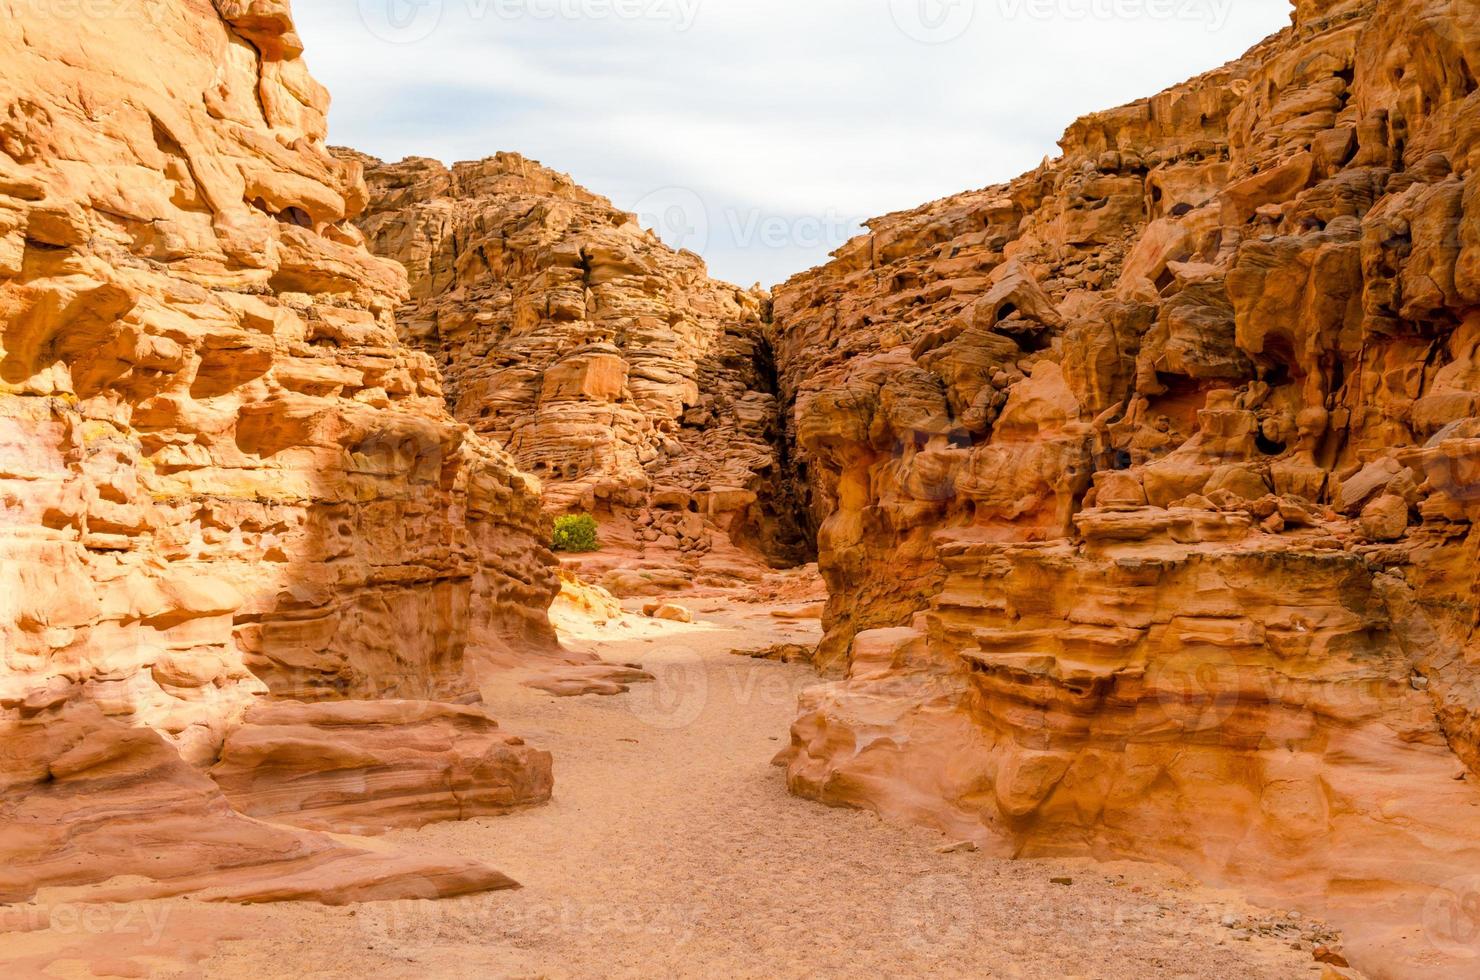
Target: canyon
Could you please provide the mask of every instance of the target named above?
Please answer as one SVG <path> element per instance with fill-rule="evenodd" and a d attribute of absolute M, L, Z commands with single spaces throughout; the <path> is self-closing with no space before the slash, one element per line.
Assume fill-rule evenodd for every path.
<path fill-rule="evenodd" d="M 392 165 L 343 149 L 340 158 L 364 166 L 371 199 L 358 223 L 374 253 L 395 258 L 409 270 L 411 299 L 396 315 L 402 337 L 434 359 L 447 379 L 448 404 L 456 417 L 491 442 L 508 449 L 519 468 L 541 478 L 547 510 L 592 512 L 601 523 L 605 567 L 589 571 L 620 592 L 638 585 L 624 579 L 624 570 L 639 562 L 659 587 L 681 588 L 689 582 L 726 586 L 753 579 L 758 568 L 796 566 L 811 557 L 789 489 L 774 366 L 767 332 L 769 297 L 758 289 L 744 290 L 710 279 L 698 255 L 671 250 L 630 216 L 561 175 L 512 153 L 446 168 L 435 160 L 411 159 Z"/>
<path fill-rule="evenodd" d="M 1036 976 L 1468 977 L 1480 961 L 1480 640 L 1480 7 L 1457 0 L 1294 0 L 1290 26 L 1235 61 L 1151 97 L 1072 122 L 1055 158 L 1017 179 L 876 219 L 824 264 L 768 291 L 730 286 L 571 178 L 511 152 L 450 166 L 419 156 L 392 163 L 327 143 L 328 93 L 310 77 L 286 0 L 186 0 L 138 18 L 76 18 L 0 0 L 0 622 L 0 955 L 34 974 L 74 961 L 97 975 L 452 974 L 461 969 L 601 973 L 567 927 L 518 933 L 561 900 L 627 925 L 593 928 L 620 971 L 795 973 L 810 954 L 817 975 L 939 972 Z M 82 938 L 58 926 L 56 908 L 167 913 L 164 945 Z M 602 547 L 558 558 L 550 549 L 553 517 L 595 515 Z"/>

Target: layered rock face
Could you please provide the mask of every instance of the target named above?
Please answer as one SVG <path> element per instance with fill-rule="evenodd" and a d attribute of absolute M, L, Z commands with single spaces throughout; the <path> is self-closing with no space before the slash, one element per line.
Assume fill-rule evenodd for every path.
<path fill-rule="evenodd" d="M 1233 63 L 1144 101 L 1078 120 L 1062 139 L 1063 156 L 1014 181 L 876 220 L 827 265 L 777 288 L 773 324 L 796 481 L 815 526 L 831 597 L 821 658 L 847 677 L 806 694 L 786 762 L 796 792 L 929 822 L 1021 852 L 1154 856 L 1319 912 L 1350 928 L 1358 957 L 1393 976 L 1455 969 L 1442 923 L 1421 940 L 1423 911 L 1472 900 L 1479 865 L 1476 635 L 1480 492 L 1480 7 L 1429 0 L 1299 0 L 1291 26 Z"/>
<path fill-rule="evenodd" d="M 361 171 L 323 148 L 327 95 L 308 74 L 283 0 L 195 0 L 166 4 L 66 5 L 0 2 L 0 558 L 6 573 L 0 596 L 0 816 L 7 861 L 39 883 L 132 873 L 200 876 L 209 863 L 188 836 L 258 838 L 219 863 L 240 869 L 305 847 L 343 856 L 344 844 L 258 825 L 233 813 L 208 778 L 175 761 L 209 765 L 247 706 L 265 697 L 445 699 L 475 691 L 480 666 L 555 645 L 544 611 L 559 587 L 544 540 L 537 483 L 446 413 L 435 363 L 398 343 L 391 313 L 407 297 L 403 270 L 368 253 L 350 220 L 367 201 Z M 43 857 L 23 852 L 39 824 L 61 833 L 72 818 L 102 834 Z M 138 845 L 127 829 L 159 820 L 158 846 L 194 859 L 118 864 Z M 360 735 L 360 766 L 376 768 L 379 743 Z M 537 783 L 549 760 L 526 760 Z"/>
<path fill-rule="evenodd" d="M 670 250 L 626 213 L 562 175 L 511 153 L 448 168 L 424 158 L 389 165 L 345 150 L 340 158 L 364 165 L 372 197 L 360 224 L 376 254 L 398 259 L 410 272 L 411 302 L 397 313 L 404 339 L 434 356 L 445 374 L 450 405 L 458 418 L 511 453 L 520 467 L 542 478 L 549 511 L 583 510 L 599 515 L 606 545 L 636 552 L 647 563 L 721 574 L 735 547 L 776 564 L 791 564 L 808 557 L 783 476 L 773 370 L 763 328 L 769 297 L 711 280 L 697 255 Z"/>
<path fill-rule="evenodd" d="M 211 775 L 241 813 L 315 829 L 375 833 L 393 828 L 497 814 L 550 800 L 553 784 L 551 754 L 527 746 L 520 737 L 504 733 L 483 707 L 410 701 L 345 701 L 312 704 L 268 703 L 250 708 L 243 724 L 230 733 Z"/>
<path fill-rule="evenodd" d="M 253 819 L 234 809 L 215 781 L 183 760 L 156 730 L 108 719 L 95 705 L 82 705 L 46 720 L 45 726 L 6 731 L 0 744 L 6 753 L 0 811 L 0 902 L 19 903 L 35 897 L 39 888 L 88 888 L 74 893 L 90 901 L 128 901 L 188 894 L 205 901 L 258 902 L 296 900 L 338 905 L 361 901 L 437 898 L 516 887 L 510 878 L 474 860 L 351 843 L 348 839 Z M 364 807 L 354 806 L 330 828 L 337 831 L 358 830 Z M 379 771 L 385 760 L 362 752 L 360 770 Z M 327 743 L 319 732 L 313 733 L 313 744 Z"/>

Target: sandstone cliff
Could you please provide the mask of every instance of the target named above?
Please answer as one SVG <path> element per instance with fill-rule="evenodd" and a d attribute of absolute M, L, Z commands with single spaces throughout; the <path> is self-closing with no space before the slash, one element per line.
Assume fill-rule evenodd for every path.
<path fill-rule="evenodd" d="M 388 164 L 348 151 L 337 151 L 346 162 L 364 164 L 371 193 L 367 212 L 358 221 L 375 253 L 400 260 L 410 275 L 411 299 L 397 314 L 404 339 L 435 357 L 443 371 L 453 413 L 543 480 L 548 511 L 592 511 L 601 519 L 603 540 L 614 551 L 635 553 L 644 565 L 675 568 L 674 585 L 700 569 L 705 580 L 720 581 L 745 565 L 732 546 L 775 564 L 793 564 L 808 555 L 786 489 L 773 370 L 763 329 L 769 297 L 709 279 L 700 257 L 668 248 L 628 215 L 560 174 L 511 153 L 448 168 L 425 158 Z"/>
<path fill-rule="evenodd" d="M 391 314 L 407 295 L 403 270 L 368 253 L 351 219 L 367 201 L 361 170 L 324 149 L 326 92 L 307 74 L 284 0 L 194 0 L 93 9 L 2 0 L 0 18 L 0 552 L 6 576 L 0 594 L 0 847 L 8 865 L 0 900 L 23 897 L 41 883 L 79 883 L 132 873 L 158 880 L 131 895 L 199 889 L 223 898 L 431 895 L 509 883 L 479 864 L 379 857 L 324 836 L 268 827 L 236 814 L 199 767 L 212 763 L 247 707 L 267 697 L 446 699 L 476 691 L 480 666 L 555 647 L 545 610 L 559 587 L 544 540 L 537 483 L 446 413 L 435 363 L 398 343 Z M 327 721 L 305 708 L 288 716 L 341 768 L 388 766 L 402 778 L 365 785 L 365 797 L 426 793 L 427 819 L 450 792 L 444 766 L 399 761 L 379 730 L 398 719 L 372 707 Z M 549 760 L 486 734 L 487 762 L 532 802 L 548 796 Z M 264 738 L 261 717 L 224 764 Z M 418 731 L 454 724 L 446 714 L 417 716 Z M 329 860 L 345 872 L 315 874 Z"/>
<path fill-rule="evenodd" d="M 1235 62 L 1141 102 L 1077 120 L 1062 138 L 1063 156 L 1014 181 L 876 220 L 829 263 L 776 289 L 774 335 L 798 493 L 806 499 L 831 595 L 821 659 L 847 677 L 806 693 L 786 759 L 794 791 L 935 824 L 1025 854 L 1072 852 L 1160 857 L 1348 925 L 1360 959 L 1394 975 L 1455 969 L 1441 938 L 1420 939 L 1423 910 L 1472 899 L 1480 867 L 1477 604 L 1480 489 L 1480 7 L 1431 0 L 1298 0 L 1292 25 Z"/>

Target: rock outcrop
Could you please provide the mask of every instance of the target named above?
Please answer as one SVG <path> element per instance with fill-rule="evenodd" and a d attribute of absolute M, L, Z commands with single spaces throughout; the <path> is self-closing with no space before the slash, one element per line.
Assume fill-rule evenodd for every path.
<path fill-rule="evenodd" d="M 364 165 L 371 194 L 359 223 L 375 253 L 400 260 L 410 275 L 411 299 L 397 314 L 403 337 L 438 360 L 455 416 L 510 452 L 520 467 L 542 478 L 549 512 L 590 511 L 601 519 L 603 545 L 657 566 L 719 582 L 743 568 L 745 553 L 777 565 L 795 564 L 808 556 L 786 488 L 772 360 L 763 327 L 770 311 L 767 295 L 711 280 L 699 256 L 667 248 L 632 217 L 558 173 L 511 153 L 447 168 L 435 161 L 414 158 L 390 165 L 350 151 L 335 151 L 350 165 Z"/>
<path fill-rule="evenodd" d="M 188 894 L 202 900 L 247 903 L 295 900 L 340 905 L 361 901 L 438 898 L 516 887 L 510 878 L 476 861 L 353 844 L 346 839 L 256 820 L 235 811 L 210 777 L 184 761 L 156 730 L 107 719 L 95 705 L 76 705 L 59 715 L 5 733 L 0 810 L 0 903 L 23 903 L 43 888 L 65 888 L 91 902 L 130 901 Z M 22 766 L 36 775 L 17 779 Z"/>
<path fill-rule="evenodd" d="M 1229 65 L 1138 103 L 1079 119 L 1062 138 L 1063 156 L 1014 181 L 879 219 L 824 267 L 794 278 L 774 293 L 774 338 L 798 495 L 805 498 L 831 594 L 821 659 L 846 677 L 807 692 L 784 760 L 795 792 L 927 822 L 1022 855 L 1071 852 L 1158 857 L 1347 926 L 1356 964 L 1381 975 L 1457 974 L 1449 910 L 1472 908 L 1480 881 L 1477 595 L 1480 495 L 1480 7 L 1429 0 L 1298 0 L 1292 26 Z"/>
<path fill-rule="evenodd" d="M 526 745 L 520 737 L 501 732 L 486 710 L 477 706 L 411 701 L 346 701 L 309 704 L 283 702 L 260 704 L 248 710 L 243 724 L 230 732 L 211 776 L 240 813 L 312 829 L 363 834 L 442 821 L 502 814 L 516 808 L 548 802 L 553 788 L 552 755 Z"/>
<path fill-rule="evenodd" d="M 201 768 L 215 762 L 228 732 L 263 698 L 445 700 L 473 694 L 486 667 L 556 649 L 545 611 L 558 587 L 542 521 L 537 482 L 447 414 L 435 363 L 398 343 L 392 313 L 408 294 L 402 268 L 368 253 L 351 219 L 368 200 L 360 169 L 324 149 L 326 93 L 308 74 L 283 0 L 103 5 L 0 3 L 0 559 L 0 811 L 8 896 L 64 878 L 70 885 L 130 873 L 206 889 L 212 870 L 227 866 L 255 882 L 224 896 L 431 895 L 508 882 L 488 869 L 439 870 L 412 857 L 374 861 L 395 869 L 326 877 L 321 890 L 281 884 L 286 859 L 360 869 L 357 850 L 332 838 L 263 826 L 233 813 Z M 371 796 L 403 759 L 396 745 L 353 743 Z M 450 713 L 419 722 L 418 737 L 431 725 L 449 742 L 462 726 Z M 455 769 L 467 762 L 457 747 L 440 762 Z"/>

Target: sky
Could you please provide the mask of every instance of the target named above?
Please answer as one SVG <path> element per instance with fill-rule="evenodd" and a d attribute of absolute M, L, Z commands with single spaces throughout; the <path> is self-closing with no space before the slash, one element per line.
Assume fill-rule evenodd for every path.
<path fill-rule="evenodd" d="M 1077 116 L 1138 99 L 1233 59 L 1289 22 L 1290 0 L 296 0 L 295 15 L 311 71 L 333 94 L 329 139 L 391 161 L 418 154 L 450 163 L 512 150 L 562 172 L 629 211 L 671 245 L 700 253 L 719 279 L 768 287 L 822 262 L 869 218 L 1009 179 L 1058 154 L 1056 140 Z"/>

